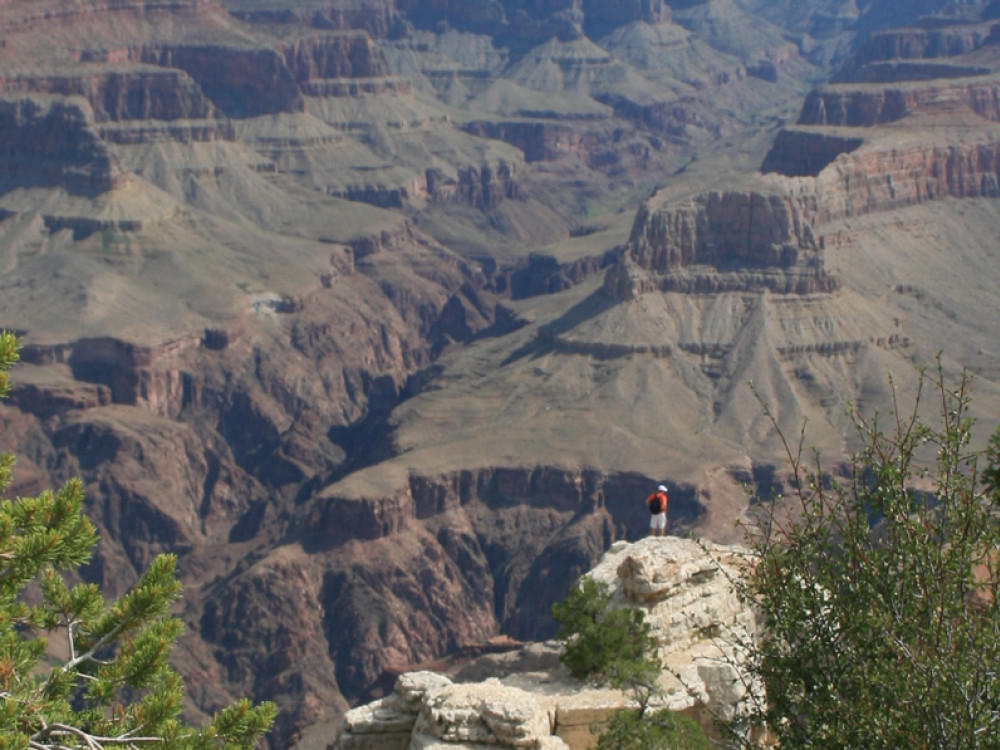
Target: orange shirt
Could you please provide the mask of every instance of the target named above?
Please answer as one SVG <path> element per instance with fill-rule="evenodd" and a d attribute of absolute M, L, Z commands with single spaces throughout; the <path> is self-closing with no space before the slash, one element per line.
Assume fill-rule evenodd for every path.
<path fill-rule="evenodd" d="M 659 512 L 665 512 L 667 507 L 668 499 L 667 494 L 661 491 L 656 491 L 647 498 L 647 507 L 651 507 L 655 498 L 659 503 Z"/>

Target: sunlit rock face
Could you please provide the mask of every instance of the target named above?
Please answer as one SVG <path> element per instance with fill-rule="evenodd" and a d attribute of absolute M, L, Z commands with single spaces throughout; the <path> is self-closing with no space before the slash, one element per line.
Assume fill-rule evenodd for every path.
<path fill-rule="evenodd" d="M 458 671 L 454 679 L 428 671 L 405 673 L 398 680 L 393 693 L 373 703 L 351 710 L 333 747 L 337 750 L 401 750 L 406 747 L 472 748 L 485 744 L 519 747 L 583 750 L 594 743 L 593 727 L 605 721 L 612 710 L 628 705 L 628 695 L 573 679 L 557 660 L 557 645 L 525 647 L 524 654 L 485 657 Z M 748 555 L 742 548 L 706 545 L 688 539 L 662 537 L 615 544 L 588 575 L 608 588 L 614 606 L 643 608 L 667 670 L 661 676 L 665 707 L 704 718 L 709 715 L 730 718 L 746 694 L 747 676 L 740 673 L 740 644 L 756 631 L 754 617 L 735 593 L 732 579 L 747 569 Z M 494 674 L 478 681 L 468 681 L 492 670 Z"/>

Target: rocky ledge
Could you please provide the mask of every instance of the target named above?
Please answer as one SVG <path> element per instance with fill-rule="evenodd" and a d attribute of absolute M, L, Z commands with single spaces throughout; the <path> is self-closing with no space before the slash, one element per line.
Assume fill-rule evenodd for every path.
<path fill-rule="evenodd" d="M 558 661 L 559 644 L 529 644 L 516 653 L 485 656 L 447 675 L 424 670 L 401 674 L 391 695 L 347 712 L 341 732 L 331 747 L 337 750 L 403 750 L 407 748 L 475 748 L 487 745 L 549 749 L 582 750 L 593 745 L 592 726 L 599 725 L 616 709 L 629 705 L 625 694 L 573 678 Z M 708 721 L 709 716 L 729 717 L 745 695 L 746 680 L 737 672 L 738 652 L 733 644 L 743 641 L 757 629 L 753 615 L 734 594 L 730 579 L 746 567 L 745 549 L 704 544 L 688 539 L 651 537 L 633 544 L 618 542 L 588 575 L 609 587 L 614 607 L 641 607 L 652 626 L 666 668 L 661 677 L 665 707 Z"/>

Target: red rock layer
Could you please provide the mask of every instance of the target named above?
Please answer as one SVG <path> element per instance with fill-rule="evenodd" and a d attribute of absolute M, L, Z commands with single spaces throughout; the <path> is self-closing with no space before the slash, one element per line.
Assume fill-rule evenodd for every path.
<path fill-rule="evenodd" d="M 827 125 L 857 127 L 870 127 L 893 122 L 915 113 L 930 112 L 937 114 L 958 114 L 971 112 L 990 121 L 1000 121 L 1000 83 L 993 77 L 982 80 L 973 79 L 924 85 L 874 89 L 835 85 L 818 89 L 809 94 L 802 108 L 798 122 L 802 125 Z"/>
<path fill-rule="evenodd" d="M 371 38 L 367 33 L 351 33 L 308 37 L 302 38 L 282 48 L 286 64 L 298 81 L 302 82 L 317 79 L 358 78 L 372 78 L 383 77 L 389 74 L 388 65 Z"/>
<path fill-rule="evenodd" d="M 110 121 L 202 119 L 216 116 L 215 108 L 192 79 L 181 70 L 148 68 L 136 69 L 105 69 L 91 68 L 89 72 L 85 71 L 75 74 L 32 76 L 23 75 L 0 78 L 0 92 L 13 94 L 30 93 L 85 97 L 89 103 L 97 123 Z"/>

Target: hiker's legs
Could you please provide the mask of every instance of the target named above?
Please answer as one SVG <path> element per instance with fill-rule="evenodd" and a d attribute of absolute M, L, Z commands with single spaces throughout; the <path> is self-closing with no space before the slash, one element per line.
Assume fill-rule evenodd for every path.
<path fill-rule="evenodd" d="M 650 535 L 659 536 L 663 536 L 665 532 L 666 522 L 666 513 L 660 513 L 651 516 L 650 525 Z"/>

